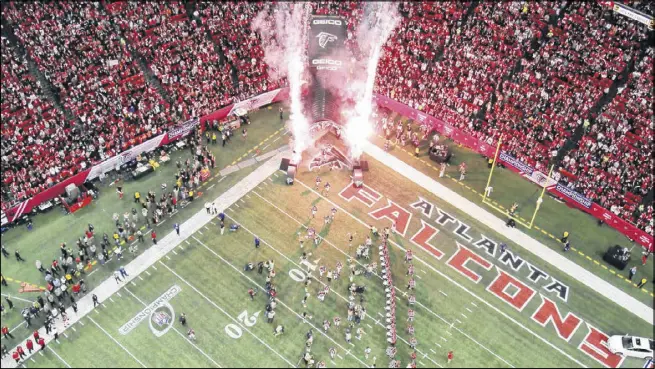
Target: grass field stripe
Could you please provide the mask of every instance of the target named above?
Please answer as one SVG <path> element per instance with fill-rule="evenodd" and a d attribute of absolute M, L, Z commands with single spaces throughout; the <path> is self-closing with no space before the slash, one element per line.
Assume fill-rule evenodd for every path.
<path fill-rule="evenodd" d="M 242 272 L 239 268 L 237 268 L 228 261 L 218 254 L 213 250 L 197 239 L 193 235 L 192 237 L 206 249 L 220 259 L 226 264 L 254 284 L 265 290 L 259 283 L 253 280 L 247 275 Z M 342 349 L 342 350 L 346 351 L 345 348 L 335 341 L 329 336 L 322 331 L 324 330 L 316 328 L 309 320 L 307 323 L 320 333 Z M 285 304 L 282 300 L 278 298 L 278 302 L 288 310 L 298 317 L 298 318 L 302 318 L 300 314 L 295 311 Z M 278 251 L 271 246 L 266 241 L 262 240 L 262 242 L 270 247 L 275 250 L 289 260 L 292 264 L 297 265 L 290 259 L 283 254 Z M 353 354 L 349 354 L 358 361 L 364 366 L 369 367 L 366 364 Z M 246 229 L 240 222 L 241 228 Z M 332 291 L 336 293 L 336 291 Z"/>
<path fill-rule="evenodd" d="M 112 303 L 116 303 L 115 302 L 110 296 L 109 298 Z"/>
<path fill-rule="evenodd" d="M 136 287 L 136 284 L 132 281 L 130 281 L 131 284 Z"/>
<path fill-rule="evenodd" d="M 147 270 L 143 271 L 149 276 L 151 276 L 151 275 Z"/>
<path fill-rule="evenodd" d="M 64 332 L 61 333 L 66 337 L 64 338 L 68 338 L 67 334 Z"/>
<path fill-rule="evenodd" d="M 172 253 L 176 255 L 178 255 L 176 251 L 174 249 L 170 251 L 172 252 Z"/>
<path fill-rule="evenodd" d="M 49 346 L 46 346 L 60 361 L 65 364 L 67 368 L 71 368 L 71 366 L 58 354 Z M 41 352 L 40 350 L 39 352 Z"/>
<path fill-rule="evenodd" d="M 181 276 L 170 268 L 169 266 L 160 261 L 158 262 L 170 272 L 187 285 L 202 297 L 213 306 L 219 310 L 228 317 L 236 324 L 251 335 L 256 339 L 288 364 L 293 367 L 295 367 L 294 364 L 284 357 L 277 351 L 271 347 L 265 342 L 243 325 L 237 320 L 218 305 L 212 300 L 205 295 L 194 286 L 192 285 Z"/>
<path fill-rule="evenodd" d="M 474 306 L 477 307 L 477 305 L 473 302 L 470 303 Z"/>
<path fill-rule="evenodd" d="M 189 245 L 191 245 L 189 241 L 187 240 L 184 241 Z M 153 266 L 154 268 L 154 265 Z"/>
<path fill-rule="evenodd" d="M 36 361 L 34 359 L 30 357 L 30 359 L 33 363 L 34 362 Z"/>
<path fill-rule="evenodd" d="M 444 292 L 440 290 L 439 291 L 440 293 L 447 297 L 448 295 Z"/>
<path fill-rule="evenodd" d="M 219 183 L 225 179 L 227 177 L 224 176 L 220 178 L 217 182 L 218 183 Z"/>
<path fill-rule="evenodd" d="M 437 355 L 437 352 L 432 349 L 429 350 L 434 354 Z"/>
<path fill-rule="evenodd" d="M 85 325 L 81 319 L 79 322 L 83 327 Z"/>
<path fill-rule="evenodd" d="M 553 344 L 548 340 L 544 338 L 504 312 L 486 300 L 453 279 L 419 257 L 414 257 L 417 261 L 423 264 L 428 268 L 448 281 L 463 290 L 501 315 L 537 338 L 561 354 L 582 367 L 586 367 L 584 364 Z M 338 209 L 342 211 L 358 222 L 368 230 L 368 224 L 364 222 L 329 199 L 324 197 L 296 178 L 295 182 L 300 184 L 307 189 L 313 192 L 324 199 Z M 394 241 L 390 239 L 388 243 L 403 251 L 407 250 Z"/>
<path fill-rule="evenodd" d="M 101 326 L 93 319 L 93 318 L 89 317 L 87 318 L 94 324 L 113 341 L 120 347 L 129 355 L 143 367 L 146 368 L 148 367 L 144 364 L 137 358 L 126 348 L 119 342 L 108 332 Z"/>
<path fill-rule="evenodd" d="M 221 368 L 223 367 L 219 364 L 212 358 L 201 349 L 193 342 L 181 333 L 177 328 L 173 327 L 171 328 L 186 341 L 190 344 L 204 356 L 218 367 Z M 149 306 L 144 302 L 128 289 L 126 287 L 125 290 L 127 292 L 145 307 Z"/>
<path fill-rule="evenodd" d="M 143 278 L 139 275 L 137 275 L 138 278 L 143 281 Z"/>
<path fill-rule="evenodd" d="M 215 184 L 210 185 L 212 186 L 207 187 L 207 190 L 209 190 L 215 186 Z"/>
<path fill-rule="evenodd" d="M 473 311 L 471 309 L 467 308 L 465 309 L 471 313 L 473 313 Z"/>
<path fill-rule="evenodd" d="M 43 355 L 43 354 L 41 350 L 39 350 L 38 352 L 42 357 Z"/>

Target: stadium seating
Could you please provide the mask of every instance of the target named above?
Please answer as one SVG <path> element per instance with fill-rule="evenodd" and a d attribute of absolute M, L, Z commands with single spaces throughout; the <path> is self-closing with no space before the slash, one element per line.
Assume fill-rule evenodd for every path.
<path fill-rule="evenodd" d="M 8 40 L 3 37 L 1 46 L 3 63 L 2 74 L 2 112 L 1 116 L 2 130 L 2 202 L 23 199 L 46 189 L 48 185 L 68 176 L 73 169 L 70 161 L 66 161 L 61 147 L 56 144 L 67 141 L 67 131 L 63 126 L 66 120 L 61 112 L 53 107 L 46 97 L 43 87 L 29 72 L 27 62 L 21 57 L 16 49 L 10 46 Z M 70 154 L 74 155 L 74 150 Z"/>
<path fill-rule="evenodd" d="M 653 183 L 648 174 L 653 136 L 653 110 L 645 94 L 652 90 L 652 48 L 644 51 L 648 32 L 646 26 L 614 13 L 596 2 L 535 2 L 398 3 L 402 21 L 388 42 L 378 68 L 376 91 L 441 119 L 489 143 L 505 136 L 505 150 L 543 171 L 552 163 L 562 165 L 555 178 L 644 229 L 652 229 L 652 206 L 639 206 Z M 2 118 L 3 152 L 13 153 L 3 156 L 3 202 L 23 199 L 61 179 L 159 133 L 174 122 L 211 113 L 218 108 L 287 84 L 269 72 L 260 37 L 250 27 L 258 13 L 272 5 L 262 2 L 216 3 L 118 1 L 98 3 L 72 2 L 57 3 L 13 2 L 4 8 L 3 17 L 14 26 L 14 33 L 59 97 L 64 111 L 52 104 L 18 52 L 3 38 L 2 58 L 11 61 L 11 68 L 3 69 L 3 109 Z M 357 54 L 354 35 L 363 15 L 363 2 L 312 2 L 312 13 L 341 15 L 349 19 L 347 47 Z M 651 2 L 623 1 L 637 9 L 653 15 Z M 569 142 L 580 143 L 557 163 L 554 159 Z M 24 156 L 32 157 L 29 168 L 22 165 Z"/>

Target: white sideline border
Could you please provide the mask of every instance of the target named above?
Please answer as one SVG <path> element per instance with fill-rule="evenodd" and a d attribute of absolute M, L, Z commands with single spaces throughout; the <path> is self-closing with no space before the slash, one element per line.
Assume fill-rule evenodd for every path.
<path fill-rule="evenodd" d="M 611 284 L 545 245 L 532 238 L 517 228 L 506 227 L 504 221 L 450 189 L 392 155 L 384 151 L 370 142 L 365 142 L 364 151 L 373 158 L 397 172 L 429 192 L 466 213 L 475 215 L 477 221 L 494 230 L 505 237 L 512 240 L 517 244 L 556 268 L 578 281 L 593 289 L 598 293 L 642 319 L 651 325 L 655 324 L 654 310 Z"/>
<path fill-rule="evenodd" d="M 93 308 L 92 295 L 96 295 L 101 303 L 117 292 L 125 285 L 147 269 L 154 266 L 154 264 L 205 225 L 215 218 L 203 208 L 180 225 L 180 233 L 179 237 L 173 229 L 156 244 L 149 247 L 141 254 L 124 267 L 131 274 L 118 285 L 112 275 L 77 301 L 78 309 L 77 314 L 69 307 L 66 311 L 69 318 L 69 324 L 66 328 L 60 319 L 55 320 L 54 325 L 60 334 L 93 311 L 99 312 Z M 279 163 L 282 158 L 291 154 L 289 150 L 279 152 L 262 164 L 259 168 L 248 175 L 214 200 L 219 209 L 225 210 L 237 201 L 246 193 L 253 189 L 279 169 Z M 1 361 L 1 368 L 17 368 L 16 362 L 9 355 Z M 53 336 L 46 334 L 43 327 L 38 330 L 47 344 L 53 340 Z M 20 365 L 39 351 L 35 350 L 32 354 L 26 354 L 26 358 L 21 361 Z M 26 339 L 17 344 L 25 347 Z M 13 352 L 17 345 L 8 351 Z"/>

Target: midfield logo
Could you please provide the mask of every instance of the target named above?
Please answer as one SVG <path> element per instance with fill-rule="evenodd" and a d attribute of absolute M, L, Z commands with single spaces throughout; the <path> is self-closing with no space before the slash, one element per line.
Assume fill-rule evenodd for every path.
<path fill-rule="evenodd" d="M 337 40 L 338 39 L 335 35 L 325 32 L 320 32 L 316 37 L 318 38 L 319 46 L 324 49 L 328 42 L 333 42 Z"/>

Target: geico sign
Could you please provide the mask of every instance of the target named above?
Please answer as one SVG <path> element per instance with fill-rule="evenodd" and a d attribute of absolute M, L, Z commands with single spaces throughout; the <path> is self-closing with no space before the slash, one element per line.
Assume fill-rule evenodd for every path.
<path fill-rule="evenodd" d="M 342 64 L 342 62 L 338 60 L 326 59 L 313 59 L 312 62 L 313 65 L 330 65 L 341 66 Z"/>
<path fill-rule="evenodd" d="M 312 24 L 317 25 L 322 25 L 326 24 L 331 25 L 335 25 L 339 26 L 342 25 L 342 21 L 338 20 L 322 19 L 317 19 L 312 21 Z"/>

